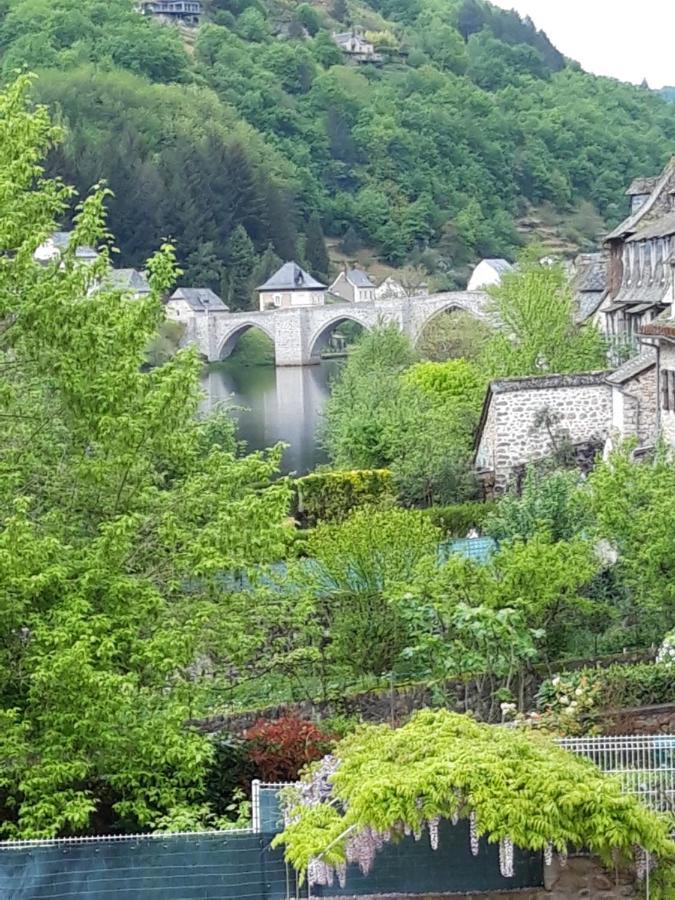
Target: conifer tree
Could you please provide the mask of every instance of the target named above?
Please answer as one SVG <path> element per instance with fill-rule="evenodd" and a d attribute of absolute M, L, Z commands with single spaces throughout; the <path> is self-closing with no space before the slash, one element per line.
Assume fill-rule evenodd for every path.
<path fill-rule="evenodd" d="M 328 279 L 330 264 L 321 223 L 318 215 L 315 211 L 308 219 L 305 229 L 305 258 L 312 274 L 316 277 L 324 280 Z"/>
<path fill-rule="evenodd" d="M 252 272 L 256 261 L 255 249 L 252 242 L 243 226 L 238 224 L 228 240 L 226 248 L 227 276 L 227 284 L 228 288 L 226 301 L 231 309 L 248 309 L 251 305 Z"/>

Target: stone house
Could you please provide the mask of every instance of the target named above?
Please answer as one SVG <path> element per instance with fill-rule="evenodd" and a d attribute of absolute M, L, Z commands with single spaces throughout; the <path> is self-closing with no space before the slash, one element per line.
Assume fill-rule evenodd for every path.
<path fill-rule="evenodd" d="M 475 470 L 487 493 L 504 493 L 518 469 L 530 463 L 550 457 L 565 441 L 573 445 L 590 444 L 602 448 L 610 433 L 611 413 L 611 389 L 607 382 L 607 371 L 581 374 L 533 376 L 495 380 L 490 384 L 484 403 L 475 444 Z"/>
<path fill-rule="evenodd" d="M 664 312 L 669 304 L 673 289 L 673 269 L 669 262 L 675 248 L 675 157 L 673 157 L 659 176 L 652 178 L 639 178 L 632 183 L 626 192 L 630 199 L 630 215 L 606 237 L 607 259 L 607 294 L 599 308 L 601 328 L 608 338 L 636 344 L 639 331 Z"/>
<path fill-rule="evenodd" d="M 123 291 L 131 295 L 135 298 L 141 298 L 150 294 L 150 285 L 145 275 L 134 268 L 125 268 L 123 269 L 112 269 L 109 274 L 105 282 L 105 287 Z"/>
<path fill-rule="evenodd" d="M 167 317 L 186 323 L 196 316 L 206 315 L 211 311 L 228 311 L 228 307 L 217 294 L 208 288 L 177 288 L 166 303 L 165 309 Z"/>
<path fill-rule="evenodd" d="M 358 62 L 377 62 L 382 58 L 375 51 L 374 45 L 370 42 L 366 40 L 364 36 L 353 30 L 353 31 L 341 33 L 333 33 L 333 40 L 342 52 L 346 54 L 351 58 Z"/>
<path fill-rule="evenodd" d="M 329 288 L 330 293 L 350 302 L 372 302 L 375 298 L 375 286 L 366 272 L 359 269 L 346 269 L 339 274 Z"/>
<path fill-rule="evenodd" d="M 653 347 L 645 347 L 643 352 L 613 371 L 576 374 L 532 376 L 497 380 L 490 383 L 484 403 L 475 444 L 474 467 L 487 492 L 501 493 L 512 483 L 515 474 L 528 464 L 550 457 L 560 450 L 571 446 L 578 449 L 577 459 L 589 464 L 600 450 L 605 454 L 625 440 L 632 439 L 640 450 L 655 446 L 658 428 L 657 391 L 657 356 Z M 675 437 L 675 394 L 673 408 L 673 433 Z M 675 372 L 675 352 L 672 365 Z"/>
<path fill-rule="evenodd" d="M 34 259 L 41 264 L 46 265 L 63 254 L 69 245 L 72 233 L 65 231 L 56 231 L 49 238 L 34 251 Z M 99 254 L 95 248 L 83 245 L 76 248 L 76 260 L 85 264 L 94 262 L 98 258 Z"/>
<path fill-rule="evenodd" d="M 479 291 L 500 284 L 504 274 L 513 270 L 513 266 L 505 259 L 498 258 L 496 259 L 484 259 L 476 265 L 467 285 L 467 291 Z"/>
<path fill-rule="evenodd" d="M 165 23 L 198 26 L 203 12 L 201 2 L 197 0 L 141 0 L 138 9 L 144 15 L 153 17 Z"/>
<path fill-rule="evenodd" d="M 655 355 L 655 382 L 654 393 L 657 410 L 656 428 L 658 433 L 670 447 L 675 448 L 675 300 L 667 313 L 643 327 L 640 339 L 646 343 Z"/>
<path fill-rule="evenodd" d="M 323 305 L 326 298 L 326 286 L 315 279 L 294 262 L 286 262 L 262 285 L 257 289 L 259 293 L 259 307 L 261 311 L 268 309 Z"/>

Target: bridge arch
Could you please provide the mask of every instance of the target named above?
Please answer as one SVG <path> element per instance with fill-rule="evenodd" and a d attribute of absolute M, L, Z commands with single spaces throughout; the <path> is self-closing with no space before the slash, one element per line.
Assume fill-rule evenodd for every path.
<path fill-rule="evenodd" d="M 222 338 L 218 346 L 217 355 L 217 360 L 223 360 L 228 358 L 231 354 L 240 338 L 251 329 L 255 329 L 259 331 L 271 340 L 276 349 L 275 335 L 273 330 L 255 320 L 248 321 L 244 320 L 236 323 Z"/>
<path fill-rule="evenodd" d="M 474 297 L 455 294 L 441 300 L 426 304 L 421 304 L 417 311 L 414 334 L 412 336 L 413 343 L 417 344 L 429 324 L 442 315 L 454 312 L 463 313 L 472 317 L 487 326 L 495 328 L 497 324 L 486 303 L 487 297 L 481 294 Z"/>
<path fill-rule="evenodd" d="M 312 362 L 316 362 L 320 361 L 322 351 L 328 344 L 335 330 L 342 324 L 348 322 L 352 322 L 358 325 L 362 330 L 370 330 L 371 326 L 369 322 L 364 321 L 364 318 L 354 313 L 342 311 L 326 322 L 322 323 L 315 331 L 308 343 L 309 358 Z"/>

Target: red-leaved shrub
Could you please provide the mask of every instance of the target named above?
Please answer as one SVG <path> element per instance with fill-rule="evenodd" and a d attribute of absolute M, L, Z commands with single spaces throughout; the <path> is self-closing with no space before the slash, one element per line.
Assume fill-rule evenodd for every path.
<path fill-rule="evenodd" d="M 333 737 L 323 732 L 312 721 L 301 719 L 296 715 L 290 714 L 273 721 L 260 720 L 244 732 L 248 747 L 248 755 L 255 768 L 257 777 L 264 781 L 277 782 L 293 781 L 297 779 L 301 770 L 306 764 L 318 760 L 331 751 L 335 741 Z"/>

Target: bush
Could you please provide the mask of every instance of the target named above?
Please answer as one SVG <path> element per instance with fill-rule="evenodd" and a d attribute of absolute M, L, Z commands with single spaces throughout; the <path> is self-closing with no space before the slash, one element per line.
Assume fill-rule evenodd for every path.
<path fill-rule="evenodd" d="M 257 777 L 267 782 L 284 782 L 297 780 L 300 772 L 305 766 L 320 759 L 332 750 L 335 738 L 320 730 L 313 722 L 299 718 L 296 714 L 290 714 L 271 722 L 261 719 L 244 732 L 244 736 L 248 744 L 248 757 L 254 767 Z"/>
<path fill-rule="evenodd" d="M 297 502 L 297 514 L 304 524 L 311 526 L 321 522 L 338 522 L 343 520 L 353 511 L 361 507 L 391 505 L 394 501 L 391 473 L 385 469 L 343 471 L 312 474 L 296 480 Z"/>
<path fill-rule="evenodd" d="M 481 530 L 489 516 L 493 514 L 496 508 L 496 504 L 492 502 L 464 502 L 466 503 L 431 507 L 422 511 L 435 526 L 442 530 L 447 537 L 465 537 L 472 528 Z"/>
<path fill-rule="evenodd" d="M 556 711 L 572 715 L 576 709 L 578 713 L 592 715 L 593 711 L 655 705 L 673 702 L 673 679 L 672 670 L 669 666 L 656 663 L 640 663 L 630 665 L 618 664 L 602 669 L 589 668 L 554 676 L 542 684 L 537 695 L 537 705 L 541 711 Z"/>

